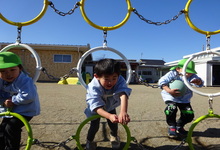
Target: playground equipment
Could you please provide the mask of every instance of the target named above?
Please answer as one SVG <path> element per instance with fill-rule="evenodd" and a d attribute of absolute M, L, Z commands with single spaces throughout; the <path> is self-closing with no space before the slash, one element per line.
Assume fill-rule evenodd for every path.
<path fill-rule="evenodd" d="M 110 47 L 104 46 L 99 46 L 101 47 L 96 47 L 89 50 L 85 53 L 83 55 L 79 60 L 78 64 L 77 65 L 77 74 L 82 85 L 86 88 L 86 86 L 87 86 L 82 78 L 82 74 L 81 71 L 82 65 L 86 57 L 92 53 L 93 52 L 101 50 L 111 51 L 117 54 L 125 61 L 127 68 L 127 79 L 126 83 L 129 84 L 131 77 L 131 68 L 129 63 L 127 59 L 123 54 L 116 50 Z"/>
<path fill-rule="evenodd" d="M 127 67 L 127 84 L 129 84 L 131 77 L 131 68 L 129 63 L 126 57 L 119 51 L 107 46 L 107 42 L 106 37 L 107 31 L 117 29 L 124 25 L 129 19 L 132 11 L 139 17 L 139 18 L 147 23 L 156 25 L 160 25 L 167 24 L 177 19 L 181 14 L 185 13 L 185 19 L 189 26 L 194 30 L 202 34 L 206 35 L 209 43 L 210 36 L 216 34 L 220 33 L 220 30 L 214 31 L 205 31 L 198 28 L 193 24 L 189 16 L 189 8 L 193 0 L 188 0 L 184 10 L 182 10 L 175 16 L 171 19 L 164 22 L 154 22 L 144 18 L 143 16 L 139 14 L 137 10 L 132 7 L 130 0 L 126 0 L 127 6 L 127 13 L 124 19 L 118 24 L 111 27 L 101 26 L 96 24 L 90 20 L 85 12 L 84 8 L 86 0 L 82 0 L 79 2 L 77 2 L 73 9 L 72 9 L 67 13 L 60 12 L 58 9 L 56 9 L 52 2 L 47 0 L 44 0 L 44 5 L 41 11 L 38 16 L 31 20 L 26 22 L 16 22 L 6 19 L 0 12 L 0 19 L 7 23 L 11 25 L 17 26 L 18 31 L 18 35 L 16 43 L 7 46 L 3 48 L 0 52 L 6 51 L 17 47 L 21 47 L 25 48 L 31 52 L 35 58 L 36 62 L 36 70 L 35 75 L 33 78 L 34 83 L 37 81 L 42 70 L 41 62 L 39 57 L 37 53 L 29 46 L 21 43 L 21 28 L 28 25 L 32 24 L 38 21 L 43 17 L 47 10 L 49 5 L 54 9 L 56 13 L 63 16 L 72 14 L 79 5 L 83 17 L 86 22 L 93 27 L 100 30 L 103 30 L 104 34 L 104 41 L 103 46 L 93 48 L 88 51 L 80 58 L 76 69 L 78 77 L 82 85 L 86 88 L 88 81 L 84 82 L 82 78 L 82 72 L 81 68 L 85 58 L 93 52 L 101 50 L 109 51 L 113 52 L 117 54 L 124 60 Z M 207 44 L 207 51 L 201 52 L 191 56 L 185 64 L 183 68 L 183 76 L 184 82 L 189 89 L 198 94 L 204 96 L 208 96 L 210 106 L 209 111 L 207 115 L 202 116 L 195 120 L 190 128 L 186 141 L 189 145 L 190 149 L 193 150 L 192 139 L 191 139 L 193 131 L 197 124 L 203 120 L 207 118 L 213 117 L 220 118 L 220 116 L 213 113 L 212 105 L 213 97 L 216 97 L 220 95 L 220 92 L 216 93 L 205 93 L 198 91 L 191 86 L 186 79 L 185 72 L 187 64 L 194 58 L 199 55 L 208 54 L 215 54 L 220 56 L 220 54 L 216 52 L 211 51 L 208 42 Z M 26 150 L 29 150 L 36 139 L 34 141 L 30 124 L 20 115 L 9 111 L 1 113 L 0 112 L 0 116 L 11 116 L 16 117 L 21 120 L 24 124 L 28 133 L 28 136 Z M 99 115 L 88 118 L 81 123 L 77 130 L 76 134 L 66 141 L 65 142 L 70 140 L 75 139 L 77 144 L 77 147 L 81 150 L 83 149 L 80 142 L 80 135 L 81 131 L 85 124 L 94 119 L 101 117 Z M 123 149 L 124 150 L 128 149 L 131 140 L 136 141 L 131 135 L 129 129 L 125 124 L 123 126 L 127 135 L 127 140 L 126 144 Z"/>
<path fill-rule="evenodd" d="M 214 114 L 213 108 L 212 107 L 213 97 L 215 97 L 220 96 L 220 92 L 216 93 L 206 93 L 199 91 L 192 87 L 190 83 L 187 81 L 186 74 L 186 70 L 187 66 L 192 59 L 200 55 L 207 54 L 215 54 L 219 56 L 220 56 L 220 53 L 211 51 L 212 50 L 208 50 L 208 51 L 199 52 L 199 53 L 193 55 L 188 59 L 184 65 L 183 70 L 183 78 L 184 82 L 189 89 L 198 94 L 203 96 L 207 96 L 208 98 L 209 103 L 209 107 L 208 114 L 200 117 L 196 119 L 190 127 L 187 137 L 186 142 L 188 143 L 191 150 L 195 150 L 194 149 L 192 142 L 192 137 L 193 131 L 197 124 L 201 122 L 203 120 L 209 118 L 220 118 L 220 115 Z"/>

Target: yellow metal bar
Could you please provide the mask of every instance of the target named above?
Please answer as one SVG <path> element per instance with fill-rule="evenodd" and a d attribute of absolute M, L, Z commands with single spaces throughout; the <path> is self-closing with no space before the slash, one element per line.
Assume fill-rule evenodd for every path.
<path fill-rule="evenodd" d="M 49 4 L 48 0 L 44 0 L 44 5 L 41 11 L 38 16 L 37 16 L 33 19 L 29 21 L 25 22 L 14 22 L 5 18 L 0 12 L 0 18 L 5 22 L 12 25 L 20 27 L 23 26 L 29 25 L 34 23 L 41 19 L 46 12 L 47 9 Z"/>
<path fill-rule="evenodd" d="M 131 0 L 126 0 L 128 7 L 128 11 L 124 19 L 118 24 L 114 26 L 108 27 L 104 26 L 100 26 L 92 22 L 87 16 L 84 9 L 84 5 L 86 0 L 81 0 L 80 5 L 81 6 L 80 9 L 83 17 L 85 21 L 93 27 L 98 29 L 106 31 L 111 30 L 117 29 L 118 28 L 124 25 L 128 20 L 134 8 L 132 8 L 130 1 Z"/>
<path fill-rule="evenodd" d="M 187 4 L 186 4 L 184 12 L 185 16 L 185 19 L 189 26 L 194 30 L 202 34 L 208 35 L 212 35 L 220 33 L 220 30 L 212 31 L 205 31 L 198 28 L 193 24 L 189 16 L 189 9 L 190 5 L 193 0 L 188 0 Z"/>

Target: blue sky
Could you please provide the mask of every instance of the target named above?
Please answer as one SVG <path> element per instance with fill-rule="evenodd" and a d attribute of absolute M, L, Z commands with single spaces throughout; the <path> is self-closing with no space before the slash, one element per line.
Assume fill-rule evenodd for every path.
<path fill-rule="evenodd" d="M 127 59 L 162 59 L 166 62 L 178 60 L 187 55 L 201 51 L 206 47 L 206 36 L 191 29 L 185 20 L 185 16 L 183 13 L 177 20 L 165 25 L 157 26 L 149 24 L 138 18 L 138 16 L 132 12 L 128 21 L 121 27 L 107 32 L 107 45 L 110 47 L 115 49 L 124 54 Z M 22 43 L 51 44 L 85 45 L 90 44 L 91 48 L 97 47 L 103 45 L 103 31 L 95 28 L 88 24 L 84 19 L 79 8 L 78 7 L 72 15 L 63 16 L 57 15 L 49 5 L 47 11 L 45 14 L 39 21 L 30 25 L 22 27 L 21 39 Z M 114 26 L 121 22 L 127 13 L 127 5 L 125 0 L 85 0 L 85 10 L 87 15 L 91 21 L 100 26 Z M 143 17 L 154 22 L 163 22 L 170 19 L 184 9 L 188 0 L 130 0 L 132 7 L 136 9 Z M 192 21 L 199 29 L 207 31 L 215 31 L 220 29 L 220 14 L 219 12 L 220 0 L 195 0 L 191 2 L 189 15 Z M 36 17 L 42 9 L 43 4 L 43 0 L 0 0 L 0 12 L 8 19 L 15 22 L 26 22 Z M 0 20 L 0 42 L 15 42 L 17 37 L 17 27 Z M 78 0 L 51 0 L 57 9 L 63 12 L 68 12 L 75 4 Z M 104 57 L 121 58 L 112 52 L 100 51 L 94 53 L 94 58 L 96 59 Z M 211 35 L 211 48 L 220 47 L 220 34 Z"/>

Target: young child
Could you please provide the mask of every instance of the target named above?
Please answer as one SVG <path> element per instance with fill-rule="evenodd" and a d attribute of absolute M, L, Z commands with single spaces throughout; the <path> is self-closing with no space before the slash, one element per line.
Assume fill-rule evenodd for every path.
<path fill-rule="evenodd" d="M 116 149 L 120 148 L 120 140 L 117 134 L 118 127 L 117 123 L 126 124 L 131 121 L 127 112 L 128 102 L 128 98 L 131 92 L 131 88 L 128 88 L 125 80 L 120 74 L 120 64 L 115 61 L 116 60 L 110 59 L 102 59 L 95 65 L 94 72 L 94 77 L 92 81 L 88 84 L 86 98 L 87 104 L 88 106 L 85 111 L 86 116 L 89 117 L 93 115 L 98 114 L 107 119 L 107 122 L 111 130 L 110 135 L 110 139 L 112 146 L 112 148 Z M 100 118 L 92 120 L 90 126 L 87 137 L 86 150 L 96 150 L 96 143 L 93 141 L 98 130 L 100 122 Z M 116 115 L 116 108 L 121 104 L 119 115 Z"/>
<path fill-rule="evenodd" d="M 169 127 L 168 128 L 168 136 L 171 138 L 176 138 L 178 133 L 183 136 L 187 135 L 188 132 L 184 130 L 184 125 L 192 121 L 194 117 L 194 112 L 191 106 L 190 101 L 193 95 L 192 91 L 191 90 L 187 88 L 187 89 L 184 95 L 181 95 L 179 90 L 177 89 L 170 89 L 168 84 L 175 80 L 178 80 L 183 81 L 183 78 L 181 74 L 183 70 L 182 69 L 187 59 L 183 59 L 179 61 L 177 66 L 171 68 L 170 71 L 163 76 L 159 79 L 158 85 L 163 89 L 161 93 L 163 99 L 166 105 L 167 105 L 164 111 L 166 116 L 166 121 Z M 196 75 L 197 73 L 195 70 L 195 65 L 193 61 L 190 61 L 187 66 L 186 71 L 186 77 L 189 82 L 193 85 L 197 87 L 201 87 L 203 86 L 203 82 L 201 78 L 200 78 Z M 178 109 L 179 107 L 180 113 L 180 117 L 176 122 L 176 118 Z"/>
<path fill-rule="evenodd" d="M 11 110 L 11 112 L 17 113 L 23 116 L 27 121 L 31 120 L 33 116 L 39 115 L 40 111 L 40 105 L 37 90 L 31 78 L 26 75 L 23 71 L 22 63 L 19 57 L 15 54 L 11 52 L 0 52 L 0 105 Z M 0 127 L 0 150 L 19 150 L 21 137 L 22 128 L 24 125 L 22 121 L 15 117 L 8 118 L 3 118 Z"/>

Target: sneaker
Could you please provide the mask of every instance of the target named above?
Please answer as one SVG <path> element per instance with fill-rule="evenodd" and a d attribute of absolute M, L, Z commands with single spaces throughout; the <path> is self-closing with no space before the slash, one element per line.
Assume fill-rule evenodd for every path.
<path fill-rule="evenodd" d="M 187 132 L 183 127 L 179 127 L 178 125 L 177 130 L 176 132 L 182 135 L 186 136 L 188 134 L 188 130 Z"/>
<path fill-rule="evenodd" d="M 112 149 L 119 149 L 120 147 L 120 140 L 119 136 L 114 136 L 110 134 L 110 141 L 112 145 Z"/>
<path fill-rule="evenodd" d="M 176 138 L 177 137 L 176 128 L 175 126 L 170 126 L 168 129 L 168 134 L 169 138 Z"/>
<path fill-rule="evenodd" d="M 96 142 L 91 141 L 93 142 L 91 142 L 87 140 L 86 145 L 86 150 L 96 150 L 97 145 Z"/>

